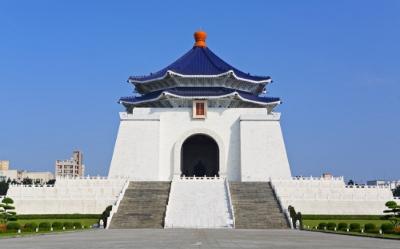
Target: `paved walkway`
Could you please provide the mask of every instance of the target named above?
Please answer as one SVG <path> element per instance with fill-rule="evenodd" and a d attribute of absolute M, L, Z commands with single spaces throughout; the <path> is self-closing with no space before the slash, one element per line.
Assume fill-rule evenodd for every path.
<path fill-rule="evenodd" d="M 116 248 L 120 249 L 129 248 L 179 248 L 184 249 L 207 248 L 285 248 L 289 249 L 300 248 L 311 249 L 315 248 L 322 249 L 349 248 L 396 249 L 400 249 L 400 241 L 357 237 L 310 232 L 289 230 L 232 230 L 228 229 L 212 230 L 167 229 L 165 230 L 100 230 L 36 236 L 19 238 L 0 239 L 0 249 L 55 249 L 107 249 Z"/>

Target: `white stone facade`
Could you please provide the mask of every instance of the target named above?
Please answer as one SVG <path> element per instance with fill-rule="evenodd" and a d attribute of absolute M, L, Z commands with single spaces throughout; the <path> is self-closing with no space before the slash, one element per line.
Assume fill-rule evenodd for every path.
<path fill-rule="evenodd" d="M 130 180 L 153 181 L 161 181 L 172 180 L 173 176 L 181 176 L 181 151 L 182 145 L 187 138 L 196 134 L 205 134 L 215 140 L 219 149 L 219 175 L 234 181 L 266 181 L 270 178 L 290 179 L 291 175 L 280 125 L 280 113 L 268 113 L 266 108 L 208 108 L 207 117 L 201 120 L 192 118 L 192 108 L 135 108 L 132 114 L 120 113 L 121 120 L 109 173 L 109 178 L 128 176 Z"/>

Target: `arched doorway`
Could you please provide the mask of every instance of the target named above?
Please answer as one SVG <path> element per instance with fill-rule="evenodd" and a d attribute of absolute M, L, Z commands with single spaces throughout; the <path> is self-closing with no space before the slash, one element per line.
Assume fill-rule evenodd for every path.
<path fill-rule="evenodd" d="M 207 135 L 201 134 L 193 135 L 186 139 L 182 145 L 181 152 L 181 174 L 185 176 L 206 176 L 211 177 L 219 175 L 219 149 L 218 145 L 214 139 Z"/>

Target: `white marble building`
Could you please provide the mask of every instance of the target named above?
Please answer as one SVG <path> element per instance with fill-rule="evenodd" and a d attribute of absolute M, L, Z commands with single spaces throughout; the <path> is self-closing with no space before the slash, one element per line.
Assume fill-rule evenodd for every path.
<path fill-rule="evenodd" d="M 109 177 L 129 176 L 131 180 L 152 181 L 165 181 L 172 180 L 172 176 L 183 175 L 182 168 L 182 146 L 187 139 L 194 135 L 200 134 L 208 136 L 214 140 L 218 146 L 219 169 L 218 174 L 234 181 L 263 181 L 272 178 L 287 178 L 291 176 L 283 139 L 279 122 L 280 117 L 279 113 L 268 113 L 265 108 L 208 108 L 206 119 L 196 120 L 191 117 L 192 108 L 135 108 L 132 114 L 120 113 L 121 121 L 110 169 Z"/>
<path fill-rule="evenodd" d="M 128 176 L 131 180 L 152 181 L 170 181 L 175 176 L 201 176 L 201 172 L 208 176 L 219 175 L 233 181 L 261 181 L 271 178 L 289 178 L 291 175 L 280 125 L 280 114 L 273 110 L 280 103 L 280 99 L 268 97 L 264 94 L 267 87 L 272 81 L 269 76 L 255 76 L 242 72 L 223 61 L 208 48 L 205 43 L 206 34 L 202 32 L 195 32 L 196 43 L 193 48 L 174 63 L 159 71 L 146 76 L 133 76 L 129 79 L 138 95 L 121 98 L 119 102 L 125 106 L 126 112 L 120 113 L 120 125 L 110 169 L 109 177 Z M 205 168 L 196 173 L 195 164 Z"/>
<path fill-rule="evenodd" d="M 192 49 L 172 64 L 161 70 L 146 76 L 133 76 L 128 79 L 134 89 L 134 96 L 120 98 L 119 102 L 125 107 L 125 111 L 120 113 L 120 124 L 110 167 L 108 178 L 99 180 L 83 179 L 58 179 L 55 186 L 47 188 L 11 186 L 8 195 L 15 199 L 18 213 L 100 213 L 108 205 L 115 204 L 114 213 L 117 209 L 129 181 L 172 181 L 170 199 L 167 209 L 166 225 L 170 227 L 231 227 L 234 217 L 230 193 L 227 182 L 232 181 L 246 182 L 257 181 L 270 181 L 283 210 L 291 205 L 304 214 L 381 214 L 384 208 L 384 203 L 393 198 L 389 188 L 351 188 L 345 185 L 343 178 L 320 179 L 312 178 L 292 178 L 280 124 L 280 114 L 274 110 L 281 102 L 279 98 L 265 96 L 272 79 L 268 76 L 257 76 L 245 73 L 233 67 L 214 54 L 205 44 L 205 32 L 195 32 L 196 41 Z M 179 212 L 189 217 L 197 212 L 196 207 L 206 207 L 212 201 L 219 214 L 213 214 L 214 219 L 204 214 L 192 220 L 180 220 Z M 192 211 L 188 209 L 188 198 L 194 202 Z M 204 176 L 208 177 L 196 183 L 191 180 Z M 41 209 L 42 201 L 46 201 L 46 209 Z M 198 195 L 208 199 L 193 198 Z M 196 195 L 188 196 L 195 191 Z"/>

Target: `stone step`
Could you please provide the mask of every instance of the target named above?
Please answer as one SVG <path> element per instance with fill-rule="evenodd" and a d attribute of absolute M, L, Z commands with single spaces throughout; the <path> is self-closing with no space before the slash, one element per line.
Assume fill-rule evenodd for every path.
<path fill-rule="evenodd" d="M 117 211 L 114 215 L 111 221 L 110 228 L 121 228 L 125 229 L 132 228 L 163 228 L 167 203 L 170 189 L 170 182 L 156 182 L 130 182 Z"/>
<path fill-rule="evenodd" d="M 278 229 L 288 228 L 288 223 L 277 201 L 273 190 L 268 182 L 230 182 L 230 189 L 235 215 L 235 227 L 243 229 Z"/>

